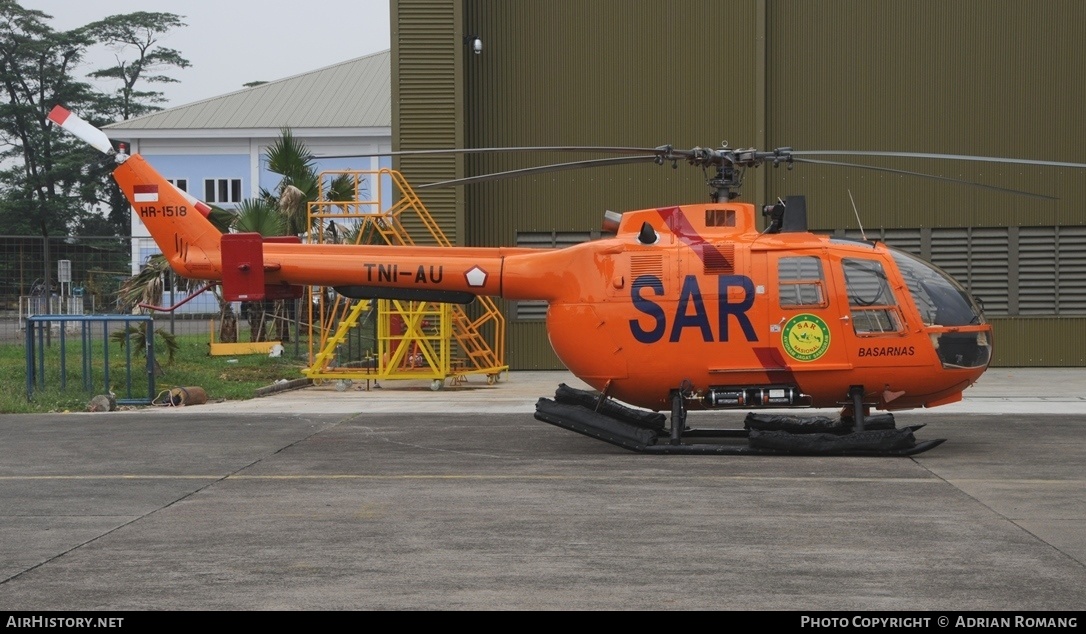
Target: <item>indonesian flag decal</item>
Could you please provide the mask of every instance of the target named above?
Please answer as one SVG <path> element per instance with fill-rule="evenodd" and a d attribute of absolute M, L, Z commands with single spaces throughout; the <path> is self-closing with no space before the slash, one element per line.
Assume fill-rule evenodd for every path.
<path fill-rule="evenodd" d="M 145 203 L 158 202 L 159 198 L 158 184 L 136 184 L 134 187 L 134 194 L 133 196 L 134 202 L 141 203 Z"/>

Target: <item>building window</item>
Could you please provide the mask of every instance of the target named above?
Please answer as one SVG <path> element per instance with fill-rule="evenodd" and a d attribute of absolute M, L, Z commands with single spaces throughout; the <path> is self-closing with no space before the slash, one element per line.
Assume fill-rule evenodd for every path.
<path fill-rule="evenodd" d="M 242 199 L 242 190 L 241 179 L 204 179 L 204 202 L 211 203 L 239 203 Z"/>
<path fill-rule="evenodd" d="M 179 189 L 184 192 L 188 191 L 188 183 L 187 179 L 165 179 L 169 182 L 174 185 Z"/>

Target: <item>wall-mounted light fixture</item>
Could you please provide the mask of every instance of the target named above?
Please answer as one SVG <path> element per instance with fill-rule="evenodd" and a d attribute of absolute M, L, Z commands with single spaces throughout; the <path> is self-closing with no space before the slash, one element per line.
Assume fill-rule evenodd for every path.
<path fill-rule="evenodd" d="M 474 35 L 464 36 L 464 41 L 474 54 L 479 55 L 483 49 L 483 40 L 479 37 Z"/>

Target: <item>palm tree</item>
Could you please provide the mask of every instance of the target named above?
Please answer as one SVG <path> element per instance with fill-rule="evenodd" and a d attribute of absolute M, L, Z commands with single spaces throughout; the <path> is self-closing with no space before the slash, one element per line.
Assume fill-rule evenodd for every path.
<path fill-rule="evenodd" d="M 133 355 L 146 356 L 146 346 L 150 322 L 145 321 L 138 326 L 128 326 L 125 330 L 113 332 L 109 337 L 120 346 L 130 346 Z M 155 355 L 155 373 L 160 375 L 160 367 L 159 360 L 163 351 L 167 354 L 166 364 L 171 365 L 179 348 L 175 335 L 161 327 L 154 330 L 151 335 L 154 339 Z"/>
<path fill-rule="evenodd" d="M 300 236 L 309 232 L 308 204 L 318 199 L 320 195 L 319 177 L 313 155 L 303 143 L 294 137 L 290 129 L 283 129 L 280 136 L 268 149 L 265 155 L 269 171 L 282 176 L 274 192 L 262 188 L 257 198 L 243 201 L 238 207 L 233 228 L 238 231 L 255 232 L 267 237 L 289 235 Z M 264 326 L 264 316 L 270 307 L 274 315 L 285 315 L 285 300 L 279 300 L 269 307 L 267 302 L 250 302 L 244 307 L 248 309 L 252 341 L 266 341 L 267 337 Z M 330 200 L 352 200 L 355 196 L 352 179 L 344 174 L 332 180 L 326 197 Z M 290 340 L 286 320 L 277 319 L 277 338 L 281 341 Z"/>
<path fill-rule="evenodd" d="M 320 182 L 313 155 L 303 143 L 295 138 L 289 129 L 282 129 L 280 138 L 269 148 L 265 156 L 270 171 L 282 177 L 274 192 L 262 189 L 259 197 L 277 206 L 287 222 L 286 235 L 301 235 L 308 232 L 308 203 L 318 200 L 320 193 Z M 354 200 L 355 196 L 353 181 L 348 175 L 340 175 L 330 181 L 325 196 L 327 200 L 336 201 Z"/>
<path fill-rule="evenodd" d="M 163 277 L 169 267 L 165 258 L 160 254 L 151 257 L 141 272 L 123 283 L 118 290 L 118 299 L 127 310 L 131 310 L 141 304 L 160 305 L 163 289 Z M 129 326 L 124 330 L 112 333 L 111 339 L 120 345 L 131 345 L 133 353 L 142 354 L 146 349 L 146 344 L 149 331 L 148 324 L 145 322 L 139 326 Z M 156 342 L 161 340 L 161 346 L 156 344 L 156 351 L 161 348 L 165 349 L 168 359 L 167 364 L 172 363 L 179 347 L 173 335 L 161 328 L 150 333 L 150 337 L 157 337 Z"/>

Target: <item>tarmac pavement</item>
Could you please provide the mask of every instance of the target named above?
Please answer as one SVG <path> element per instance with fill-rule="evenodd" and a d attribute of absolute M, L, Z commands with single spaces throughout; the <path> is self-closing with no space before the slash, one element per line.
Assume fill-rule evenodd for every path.
<path fill-rule="evenodd" d="M 946 438 L 947 442 L 921 455 L 902 458 L 641 455 L 540 422 L 533 417 L 535 402 L 561 383 L 585 387 L 566 372 L 511 372 L 494 386 L 480 378 L 432 392 L 427 381 L 315 386 L 251 400 L 128 410 L 123 412 L 0 416 L 0 607 L 7 610 L 642 610 L 892 611 L 899 614 L 1050 611 L 1082 613 L 1086 597 L 1086 372 L 1061 369 L 994 369 L 986 373 L 961 403 L 898 415 L 899 424 L 925 423 L 917 439 Z M 742 427 L 741 412 L 722 417 Z"/>
<path fill-rule="evenodd" d="M 433 392 L 430 380 L 402 380 L 379 382 L 354 381 L 347 387 L 330 382 L 297 390 L 288 390 L 257 399 L 237 401 L 212 401 L 202 407 L 208 411 L 227 412 L 389 413 L 533 413 L 538 397 L 552 397 L 560 382 L 579 389 L 591 389 L 568 371 L 514 371 L 502 375 L 496 384 L 489 385 L 483 376 L 469 376 L 464 384 L 454 384 L 448 379 L 441 391 Z M 902 416 L 961 413 L 1006 414 L 1086 414 L 1086 368 L 997 368 L 988 370 L 975 385 L 965 391 L 963 401 L 933 409 L 906 411 Z M 813 410 L 787 410 L 793 413 L 827 414 L 832 412 Z"/>

